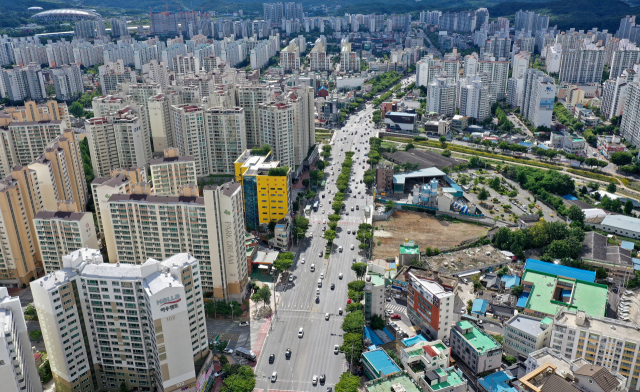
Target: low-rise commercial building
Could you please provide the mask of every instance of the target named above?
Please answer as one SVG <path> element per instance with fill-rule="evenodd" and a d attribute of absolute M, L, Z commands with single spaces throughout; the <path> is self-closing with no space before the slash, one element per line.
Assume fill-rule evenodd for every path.
<path fill-rule="evenodd" d="M 454 293 L 450 291 L 445 290 L 440 284 L 418 277 L 409 272 L 408 292 L 407 297 L 407 309 L 410 320 L 415 324 L 420 327 L 421 331 L 435 339 L 449 338 L 453 323 L 454 301 Z"/>
<path fill-rule="evenodd" d="M 451 334 L 451 346 L 452 352 L 473 374 L 477 375 L 497 369 L 501 366 L 502 352 L 502 346 L 492 337 L 487 333 L 477 327 L 471 322 L 464 320 L 455 324 Z"/>
<path fill-rule="evenodd" d="M 513 317 L 504 324 L 504 342 L 503 347 L 505 352 L 513 356 L 520 356 L 526 358 L 530 352 L 536 351 L 548 345 L 550 340 L 553 322 L 552 318 L 547 317 L 540 319 L 525 315 L 519 314 Z"/>
<path fill-rule="evenodd" d="M 384 275 L 385 271 L 383 267 L 373 263 L 368 263 L 367 270 L 365 277 L 364 297 L 365 303 L 364 309 L 365 321 L 369 322 L 374 314 L 375 315 L 384 318 L 385 297 L 385 279 Z"/>

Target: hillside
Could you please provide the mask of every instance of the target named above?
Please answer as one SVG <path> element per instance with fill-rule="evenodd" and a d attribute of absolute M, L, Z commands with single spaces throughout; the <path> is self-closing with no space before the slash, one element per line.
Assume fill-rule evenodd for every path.
<path fill-rule="evenodd" d="M 0 27 L 16 27 L 29 22 L 27 21 L 29 17 L 38 11 L 28 11 L 28 7 L 41 7 L 45 10 L 63 8 L 69 8 L 73 6 L 66 3 L 42 0 L 23 0 L 19 1 L 11 0 L 0 0 Z"/>

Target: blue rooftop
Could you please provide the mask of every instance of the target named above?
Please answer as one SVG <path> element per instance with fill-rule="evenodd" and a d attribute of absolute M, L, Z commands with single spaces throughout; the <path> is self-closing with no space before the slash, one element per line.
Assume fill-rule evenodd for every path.
<path fill-rule="evenodd" d="M 576 196 L 569 194 L 562 196 L 563 199 L 568 200 L 578 200 L 578 198 Z"/>
<path fill-rule="evenodd" d="M 418 115 L 414 113 L 398 112 L 388 112 L 384 115 L 390 115 L 407 116 L 416 116 Z"/>
<path fill-rule="evenodd" d="M 401 340 L 401 341 L 405 347 L 409 347 L 422 342 L 429 342 L 421 335 L 417 335 L 412 337 Z"/>
<path fill-rule="evenodd" d="M 488 303 L 486 300 L 480 299 L 476 299 L 473 301 L 472 312 L 474 314 L 484 315 L 485 314 L 487 309 Z"/>
<path fill-rule="evenodd" d="M 478 379 L 478 383 L 488 392 L 518 392 L 514 387 L 509 386 L 508 381 L 514 380 L 516 378 L 508 371 L 499 371 Z"/>
<path fill-rule="evenodd" d="M 590 271 L 579 269 L 557 264 L 543 262 L 543 261 L 532 259 L 526 259 L 525 270 L 530 270 L 544 273 L 552 275 L 561 276 L 592 283 L 595 283 L 595 271 Z"/>
<path fill-rule="evenodd" d="M 627 241 L 622 241 L 620 246 L 625 249 L 630 250 L 630 251 L 634 249 L 635 244 L 633 242 Z"/>
<path fill-rule="evenodd" d="M 383 332 L 392 340 L 390 341 L 394 341 L 395 339 L 394 333 L 393 335 L 386 327 L 384 329 L 383 327 Z"/>
<path fill-rule="evenodd" d="M 363 359 L 365 359 L 373 368 L 376 373 L 379 373 L 379 377 L 389 375 L 395 373 L 400 372 L 400 369 L 395 363 L 383 349 L 377 349 L 377 350 L 366 352 L 362 354 Z"/>
<path fill-rule="evenodd" d="M 528 292 L 523 292 L 520 296 L 517 302 L 516 306 L 519 307 L 523 308 L 525 307 L 530 293 Z"/>
<path fill-rule="evenodd" d="M 639 271 L 640 271 L 640 259 L 636 258 L 632 258 L 632 261 L 634 266 L 634 270 Z"/>
<path fill-rule="evenodd" d="M 549 149 L 546 145 L 542 144 L 538 144 L 537 147 L 544 150 L 548 150 Z"/>
<path fill-rule="evenodd" d="M 364 332 L 365 338 L 369 340 L 374 345 L 382 345 L 384 344 L 382 340 L 378 337 L 370 327 L 365 327 Z"/>
<path fill-rule="evenodd" d="M 440 170 L 434 167 L 430 168 L 426 168 L 405 173 L 395 174 L 393 176 L 393 183 L 404 184 L 406 178 L 425 177 L 444 177 L 446 174 Z"/>
<path fill-rule="evenodd" d="M 519 143 L 518 144 L 525 147 L 531 147 L 532 145 L 532 143 L 528 142 L 521 142 Z"/>
<path fill-rule="evenodd" d="M 506 275 L 502 275 L 501 280 L 505 285 L 505 289 L 509 289 L 520 284 L 520 277 L 516 276 Z"/>

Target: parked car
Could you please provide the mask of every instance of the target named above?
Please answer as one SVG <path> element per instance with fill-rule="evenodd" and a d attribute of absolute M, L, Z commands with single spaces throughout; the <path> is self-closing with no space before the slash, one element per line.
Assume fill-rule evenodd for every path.
<path fill-rule="evenodd" d="M 245 326 L 249 326 L 249 322 L 247 321 L 243 322 L 240 322 L 239 325 L 241 327 Z"/>

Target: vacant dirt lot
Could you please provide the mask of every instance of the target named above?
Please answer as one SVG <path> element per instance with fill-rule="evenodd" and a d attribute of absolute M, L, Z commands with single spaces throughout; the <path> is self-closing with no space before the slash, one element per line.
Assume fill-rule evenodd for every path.
<path fill-rule="evenodd" d="M 373 231 L 375 237 L 373 254 L 375 258 L 381 258 L 394 257 L 398 255 L 399 247 L 406 239 L 414 241 L 419 247 L 420 251 L 424 251 L 427 246 L 443 250 L 458 245 L 464 241 L 482 236 L 487 233 L 488 228 L 483 226 L 465 223 L 455 223 L 437 219 L 429 214 L 407 211 L 396 211 L 389 220 L 374 222 L 374 226 L 378 229 Z M 378 241 L 382 242 L 379 246 Z"/>

